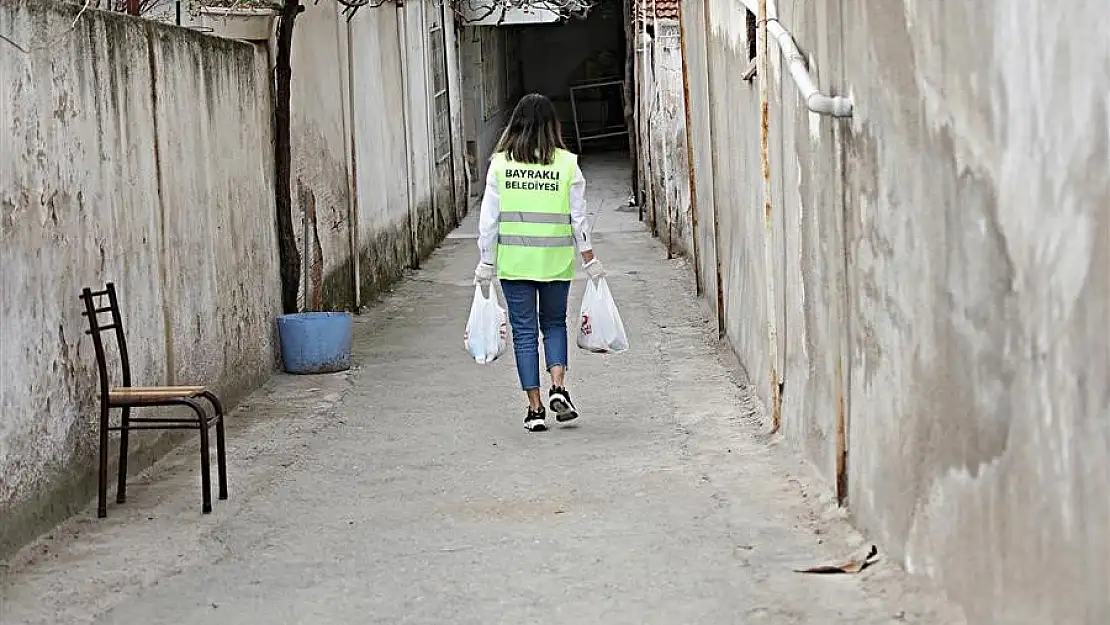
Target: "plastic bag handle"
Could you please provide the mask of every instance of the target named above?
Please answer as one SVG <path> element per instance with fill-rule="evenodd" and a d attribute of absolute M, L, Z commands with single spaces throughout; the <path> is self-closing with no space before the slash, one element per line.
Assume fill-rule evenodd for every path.
<path fill-rule="evenodd" d="M 475 291 L 476 297 L 480 297 L 482 300 L 487 301 L 491 299 L 493 295 L 493 285 L 491 281 L 488 296 L 482 288 L 481 284 L 475 284 Z"/>

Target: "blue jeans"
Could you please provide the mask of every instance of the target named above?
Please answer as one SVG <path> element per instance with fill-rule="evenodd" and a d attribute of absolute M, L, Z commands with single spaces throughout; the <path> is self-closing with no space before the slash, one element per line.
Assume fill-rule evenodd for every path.
<path fill-rule="evenodd" d="M 548 371 L 557 366 L 568 367 L 567 308 L 570 281 L 541 282 L 518 280 L 502 280 L 501 284 L 508 310 L 508 314 L 512 330 L 516 365 L 522 390 L 540 389 L 540 379 L 538 345 L 538 333 L 542 330 L 544 342 L 544 351 Z"/>

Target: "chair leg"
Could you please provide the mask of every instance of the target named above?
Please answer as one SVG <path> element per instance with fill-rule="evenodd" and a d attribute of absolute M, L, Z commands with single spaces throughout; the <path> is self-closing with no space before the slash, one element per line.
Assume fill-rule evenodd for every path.
<path fill-rule="evenodd" d="M 205 515 L 211 513 L 212 509 L 211 476 L 209 441 L 207 423 L 203 423 L 200 428 L 201 451 L 202 496 L 203 500 L 202 511 Z"/>
<path fill-rule="evenodd" d="M 208 420 L 203 407 L 195 401 L 191 400 L 184 400 L 196 413 L 200 439 L 201 472 L 202 486 L 202 513 L 209 514 L 212 510 L 210 463 Z"/>
<path fill-rule="evenodd" d="M 126 486 L 130 415 L 131 407 L 124 407 L 122 410 L 120 445 L 120 452 L 118 470 L 117 499 L 117 504 L 124 504 L 126 501 Z"/>
<path fill-rule="evenodd" d="M 226 456 L 225 417 L 222 413 L 217 416 L 217 459 L 218 481 L 218 496 L 220 500 L 228 500 L 228 494 Z"/>
<path fill-rule="evenodd" d="M 222 403 L 213 393 L 207 392 L 203 394 L 212 404 L 215 410 L 217 419 L 216 427 L 218 486 L 218 496 L 220 500 L 224 500 L 228 499 L 226 455 L 225 414 Z"/>
<path fill-rule="evenodd" d="M 101 404 L 101 409 L 99 437 L 99 460 L 98 483 L 98 497 L 97 514 L 98 518 L 104 518 L 108 515 L 106 502 L 107 492 L 109 416 L 109 408 L 105 397 Z"/>

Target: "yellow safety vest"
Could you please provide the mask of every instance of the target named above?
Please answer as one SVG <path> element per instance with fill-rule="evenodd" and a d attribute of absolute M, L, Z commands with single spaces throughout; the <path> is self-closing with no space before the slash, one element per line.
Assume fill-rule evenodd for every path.
<path fill-rule="evenodd" d="M 502 153 L 495 154 L 491 162 L 498 179 L 500 207 L 497 265 L 499 278 L 512 280 L 556 281 L 573 279 L 575 271 L 575 244 L 570 207 L 570 191 L 577 168 L 577 156 L 565 150 L 557 150 L 552 165 L 521 164 L 511 161 Z"/>

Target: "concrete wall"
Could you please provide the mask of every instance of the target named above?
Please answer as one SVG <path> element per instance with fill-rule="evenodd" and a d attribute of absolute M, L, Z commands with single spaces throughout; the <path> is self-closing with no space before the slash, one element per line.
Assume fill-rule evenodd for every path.
<path fill-rule="evenodd" d="M 702 250 L 701 267 L 713 251 L 720 257 L 727 334 L 766 403 L 772 399 L 771 366 L 783 377 L 782 430 L 841 491 L 856 521 L 909 570 L 934 577 L 965 607 L 971 623 L 1110 623 L 1110 504 L 1104 485 L 1110 470 L 1110 339 L 1110 38 L 1110 16 L 1102 0 L 951 3 L 868 0 L 780 3 L 781 22 L 793 33 L 824 91 L 852 95 L 857 109 L 849 121 L 809 114 L 772 43 L 771 70 L 750 83 L 737 78 L 748 64 L 745 11 L 739 0 L 710 0 L 703 7 L 686 9 L 692 31 L 707 28 L 707 70 L 691 73 L 699 212 L 710 202 L 720 218 L 719 248 Z M 760 169 L 759 80 L 770 86 L 771 229 L 766 235 Z M 768 341 L 768 318 L 778 330 L 778 343 Z M 691 67 L 701 62 L 695 35 Z"/>
<path fill-rule="evenodd" d="M 0 32 L 28 51 L 0 41 L 0 116 L 9 126 L 0 138 L 0 373 L 0 557 L 95 497 L 98 387 L 95 359 L 78 295 L 83 287 L 114 281 L 120 292 L 135 384 L 207 384 L 233 402 L 271 373 L 275 360 L 272 319 L 280 307 L 273 211 L 271 107 L 264 50 L 109 14 L 88 11 L 70 30 L 79 6 L 17 0 L 0 0 Z M 140 470 L 167 447 L 153 434 L 133 437 L 133 470 Z"/>
<path fill-rule="evenodd" d="M 710 119 L 713 102 L 709 96 L 707 33 L 705 27 L 705 2 L 686 2 L 681 5 L 683 28 L 683 51 L 692 102 L 700 102 L 701 106 L 691 106 L 689 111 L 683 111 L 689 116 L 693 166 L 696 173 L 693 190 L 687 185 L 687 192 L 691 200 L 691 238 L 696 242 L 691 246 L 692 260 L 697 264 L 698 290 L 709 301 L 711 311 L 716 311 L 718 304 L 717 226 L 714 193 L 713 161 L 715 156 Z"/>
<path fill-rule="evenodd" d="M 0 157 L 0 260 L 5 271 L 0 290 L 0 409 L 1 556 L 85 504 L 94 493 L 96 373 L 77 298 L 81 287 L 115 280 L 122 292 L 137 384 L 200 383 L 212 385 L 232 402 L 262 381 L 275 364 L 272 318 L 280 308 L 274 217 L 272 115 L 269 60 L 265 49 L 116 15 L 89 12 L 68 32 L 78 9 L 49 3 L 0 0 L 0 32 L 30 52 L 1 41 L 0 83 L 13 86 L 0 97 L 0 119 L 12 120 Z M 365 304 L 428 254 L 465 213 L 461 97 L 453 15 L 432 0 L 362 9 L 349 24 L 332 3 L 310 4 L 298 20 L 293 50 L 292 121 L 294 223 L 298 245 L 310 264 L 302 277 L 301 304 L 311 309 L 341 309 Z M 429 28 L 436 19 L 443 21 L 449 100 L 449 153 L 436 156 Z M 136 437 L 134 471 L 150 463 L 177 440 Z"/>
<path fill-rule="evenodd" d="M 690 253 L 693 249 L 693 218 L 690 189 L 682 67 L 682 47 L 679 22 L 669 19 L 652 21 L 650 25 L 655 35 L 641 33 L 638 55 L 643 78 L 637 83 L 637 95 L 640 106 L 640 167 L 643 172 L 645 206 L 655 233 L 665 242 L 669 251 L 678 254 Z"/>
<path fill-rule="evenodd" d="M 468 167 L 472 177 L 469 187 L 470 197 L 480 197 L 483 191 L 486 172 L 495 146 L 521 93 L 521 85 L 514 85 L 509 78 L 512 74 L 509 64 L 512 42 L 512 29 L 499 27 L 467 26 L 461 29 L 459 44 L 462 73 L 465 142 L 467 146 Z"/>
<path fill-rule="evenodd" d="M 454 43 L 453 15 L 431 0 L 362 8 L 349 23 L 336 3 L 309 4 L 297 22 L 293 52 L 292 132 L 294 173 L 293 190 L 296 235 L 300 249 L 309 256 L 308 279 L 302 278 L 302 303 L 306 286 L 310 308 L 350 308 L 356 300 L 354 256 L 358 257 L 358 304 L 365 304 L 431 251 L 465 212 L 461 97 L 454 91 L 451 95 L 452 158 L 442 163 L 434 154 L 432 60 L 429 44 L 430 23 L 442 12 L 448 20 L 447 67 L 457 73 L 458 51 Z M 304 247 L 304 215 L 309 215 L 308 248 Z"/>
<path fill-rule="evenodd" d="M 303 259 L 308 261 L 308 280 L 302 269 L 300 303 L 312 309 L 335 308 L 350 309 L 354 299 L 350 259 L 352 255 L 352 220 L 348 168 L 351 151 L 348 113 L 347 19 L 339 17 L 339 5 L 334 2 L 309 3 L 296 21 L 292 51 L 291 110 L 290 124 L 292 157 L 291 189 L 295 234 Z M 308 246 L 305 245 L 305 216 L 308 220 Z"/>
<path fill-rule="evenodd" d="M 407 165 L 411 161 L 406 142 L 405 123 L 406 116 L 404 91 L 399 88 L 401 81 L 400 10 L 390 5 L 361 12 L 351 23 L 355 97 L 352 109 L 355 138 L 357 203 L 360 250 L 360 278 L 369 295 L 379 292 L 400 276 L 401 270 L 415 261 L 416 251 L 408 200 L 411 191 L 407 177 Z M 398 85 L 393 89 L 381 89 L 382 84 Z"/>
<path fill-rule="evenodd" d="M 434 248 L 466 210 L 461 88 L 458 82 L 458 48 L 454 40 L 453 13 L 432 0 L 417 0 L 398 8 L 394 3 L 360 9 L 349 22 L 338 2 L 307 3 L 296 23 L 292 53 L 291 115 L 293 231 L 301 254 L 299 306 L 316 310 L 352 309 L 369 302 Z M 449 163 L 438 163 L 433 154 L 431 59 L 429 48 L 430 20 L 442 11 L 447 19 L 447 66 L 452 79 L 451 102 L 452 157 Z M 201 26 L 195 15 L 187 14 L 189 25 Z"/>
<path fill-rule="evenodd" d="M 464 95 L 468 85 L 463 82 L 461 36 L 465 29 L 458 15 L 452 10 L 443 10 L 445 22 L 445 43 L 447 51 L 447 75 L 451 113 L 450 126 L 452 141 L 452 174 L 454 181 L 454 191 L 453 198 L 456 214 L 461 222 L 469 211 L 469 180 L 465 132 L 465 120 Z"/>

